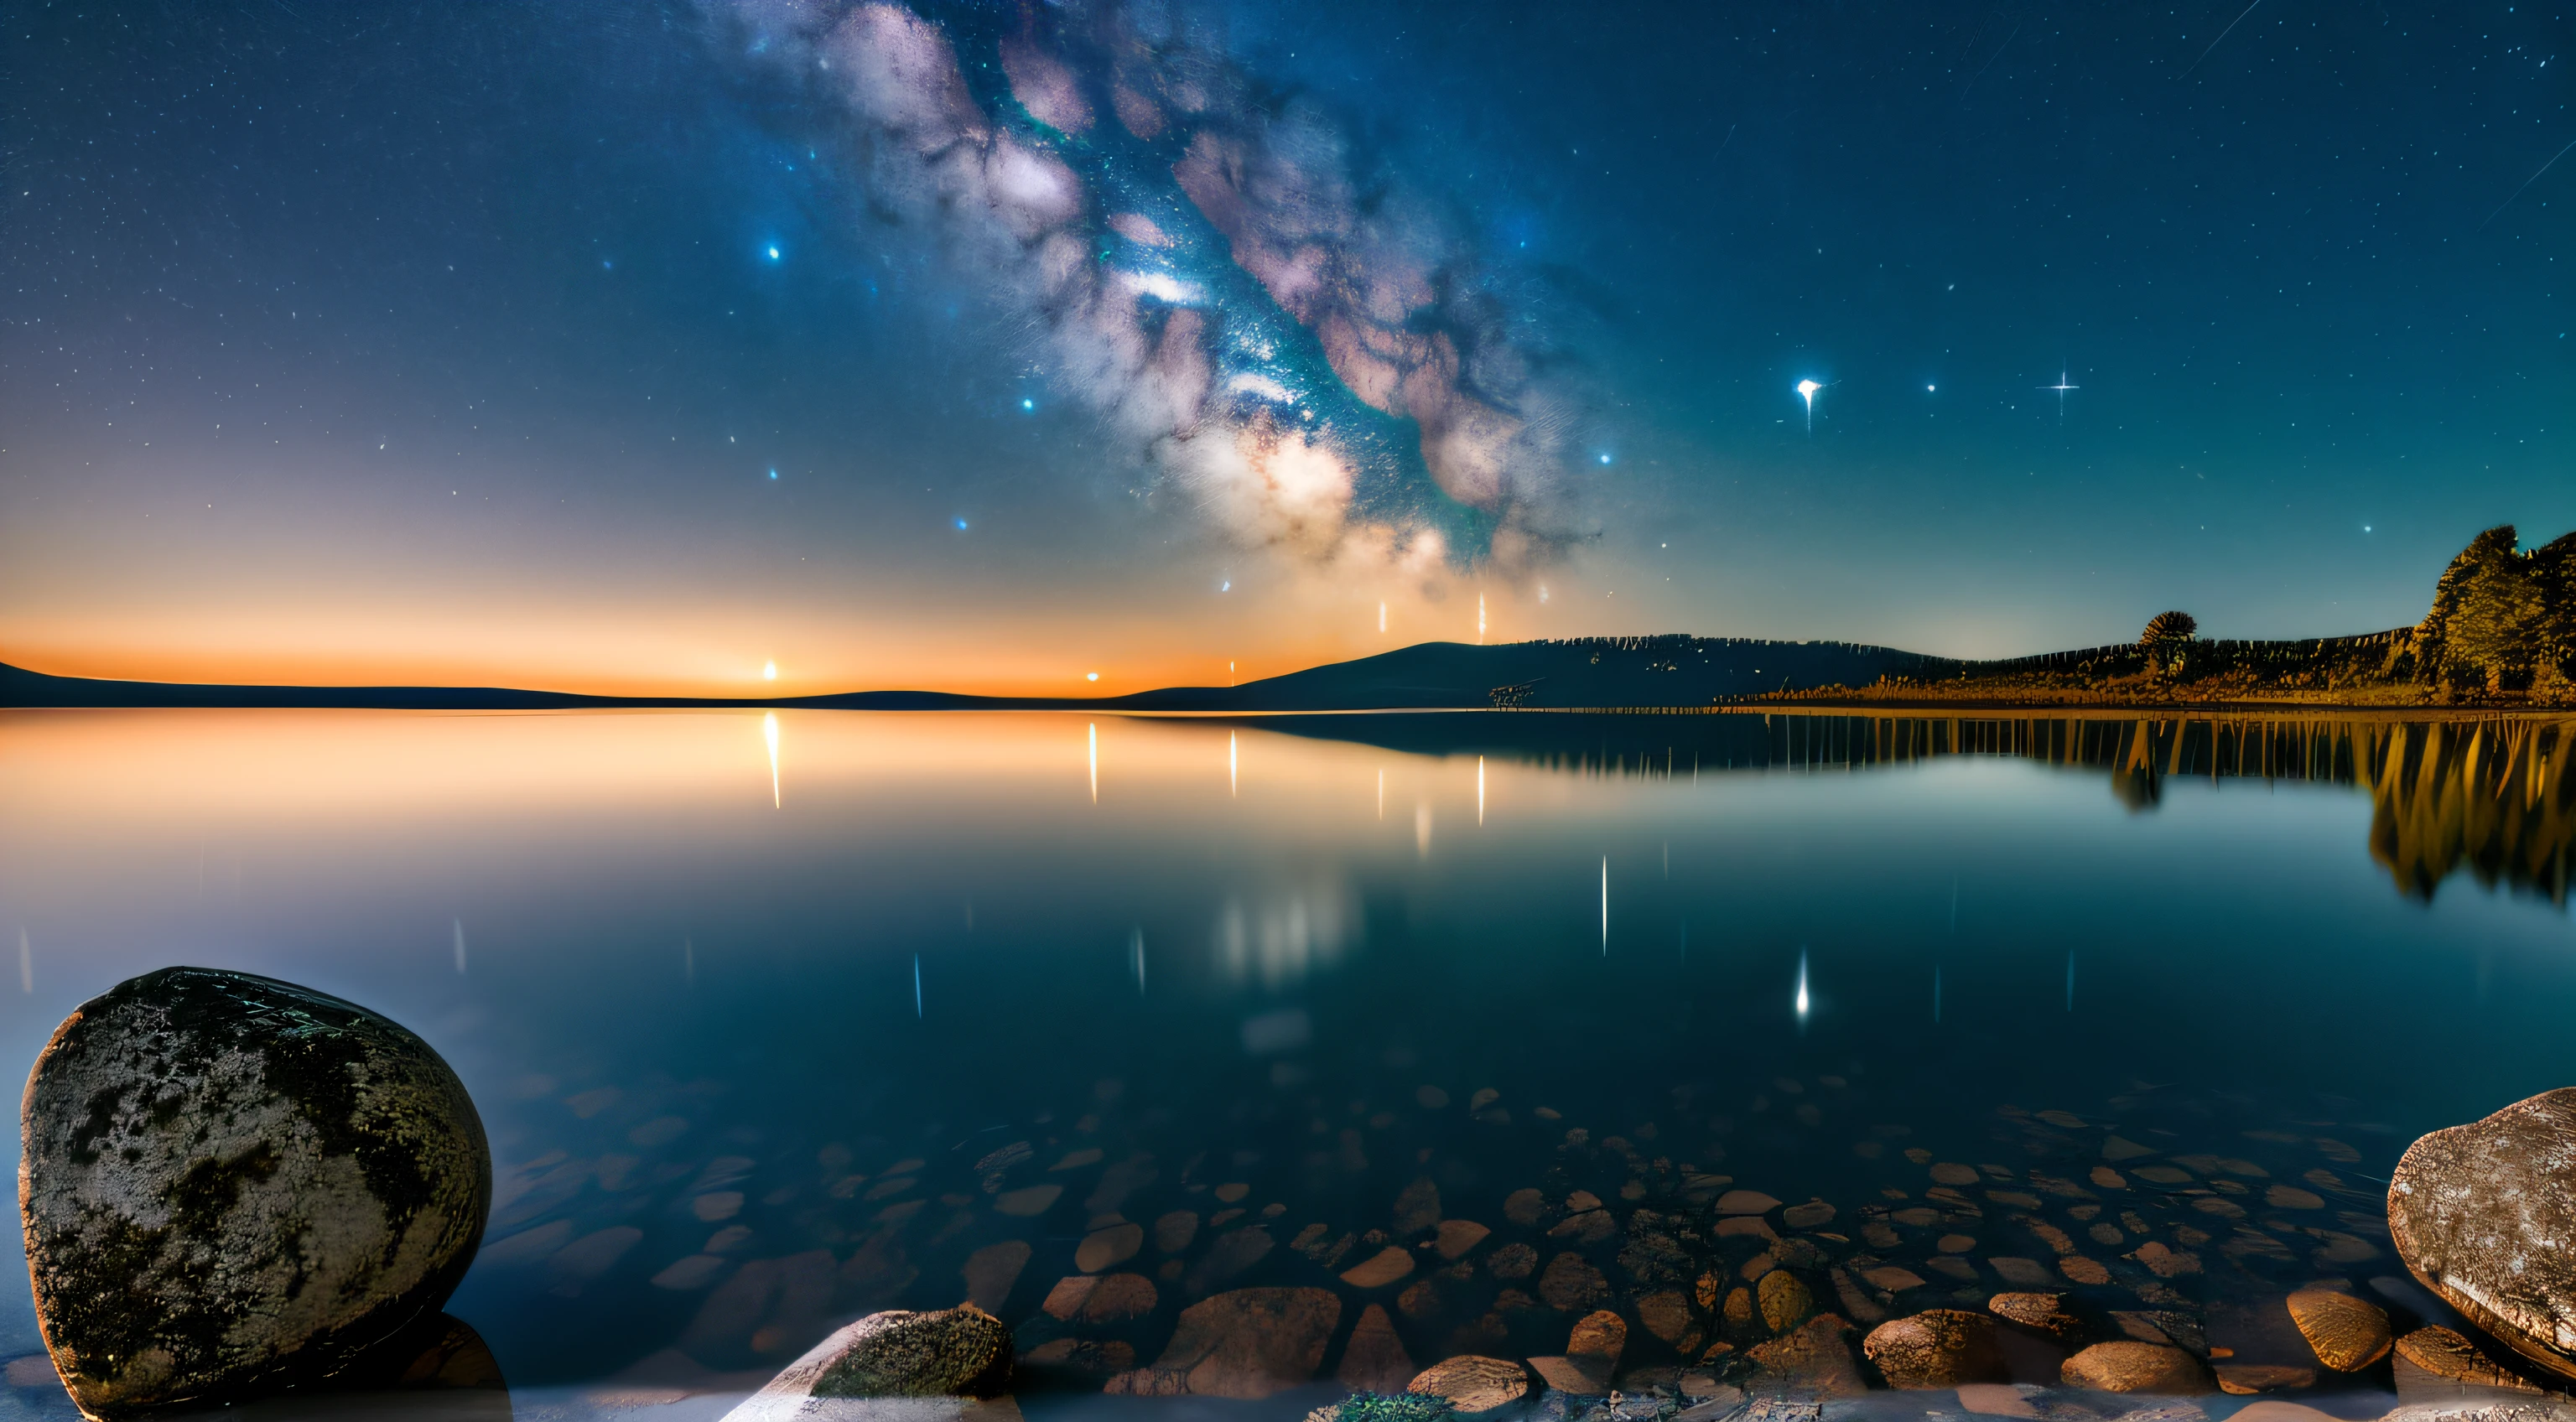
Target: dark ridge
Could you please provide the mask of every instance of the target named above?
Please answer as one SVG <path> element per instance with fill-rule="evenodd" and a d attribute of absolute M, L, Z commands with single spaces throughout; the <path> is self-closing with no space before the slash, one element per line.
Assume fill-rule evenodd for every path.
<path fill-rule="evenodd" d="M 808 708 L 870 710 L 1062 709 L 1103 711 L 1236 713 L 1421 709 L 1697 707 L 1765 692 L 1867 683 L 1889 676 L 1935 677 L 1958 663 L 1882 647 L 1669 635 L 1528 642 L 1488 646 L 1430 643 L 1230 687 L 1173 687 L 1114 697 L 994 697 L 898 690 L 780 698 L 626 697 L 495 688 L 250 686 L 119 681 L 50 676 L 0 664 L 0 707 L 165 707 L 378 709 L 472 711 L 658 708 Z"/>

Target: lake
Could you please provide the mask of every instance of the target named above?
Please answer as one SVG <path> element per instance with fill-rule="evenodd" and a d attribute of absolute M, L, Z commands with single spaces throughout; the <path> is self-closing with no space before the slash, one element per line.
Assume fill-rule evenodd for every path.
<path fill-rule="evenodd" d="M 1232 1411 L 1290 1418 L 1321 1402 L 1372 1304 L 1417 1367 L 1457 1353 L 1557 1355 L 1582 1312 L 1621 1311 L 1637 1385 L 1764 1336 L 1729 1301 L 1767 1268 L 1801 1271 L 1822 1309 L 1905 1311 L 2041 1282 L 2224 1335 L 2233 1310 L 2316 1278 L 2343 1279 L 2406 1318 L 2438 1316 L 2389 1253 L 2383 1180 L 2414 1136 L 2576 1080 L 2576 941 L 2564 902 L 2576 788 L 2567 720 L 2277 717 L 1440 714 L 1197 720 L 1043 714 L 673 713 L 522 715 L 0 711 L 0 1053 L 23 1071 L 70 1009 L 121 979 L 179 962 L 270 974 L 364 1003 L 422 1033 L 473 1091 L 493 1145 L 498 1199 L 481 1257 L 449 1309 L 489 1341 L 521 1416 L 714 1417 L 840 1322 L 872 1309 L 983 1302 L 1019 1331 L 1027 1412 L 1154 1412 L 1188 1405 L 1099 1395 L 1107 1377 L 1152 1363 L 1192 1300 L 1250 1285 L 1316 1285 L 1342 1301 L 1316 1386 Z M 12 1407 L 63 1416 L 22 1286 L 0 1303 Z M 1748 1190 L 1788 1205 L 1795 1229 L 1715 1227 L 1718 1197 Z M 1088 1271 L 1136 1278 L 1106 1317 L 1057 1285 Z M 2386 1383 L 2361 1378 L 2314 1404 L 2375 1417 Z"/>

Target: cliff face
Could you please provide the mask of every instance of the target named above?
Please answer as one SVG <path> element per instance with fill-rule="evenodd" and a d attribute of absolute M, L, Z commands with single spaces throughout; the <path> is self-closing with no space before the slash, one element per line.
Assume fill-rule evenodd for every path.
<path fill-rule="evenodd" d="M 2416 681 L 2457 691 L 2530 692 L 2554 701 L 2576 687 L 2576 532 L 2533 551 L 2519 551 L 2515 527 L 2504 524 L 2481 533 L 2451 563 L 2437 583 L 2432 606 L 2417 629 Z"/>

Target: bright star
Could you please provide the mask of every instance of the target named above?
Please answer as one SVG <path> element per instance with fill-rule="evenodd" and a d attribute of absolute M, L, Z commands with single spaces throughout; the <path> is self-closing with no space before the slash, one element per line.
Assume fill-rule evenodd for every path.
<path fill-rule="evenodd" d="M 969 527 L 968 520 L 961 517 L 953 520 L 954 526 L 958 531 L 967 531 Z"/>
<path fill-rule="evenodd" d="M 781 257 L 781 251 L 777 246 L 773 245 L 766 248 L 766 253 L 768 258 L 773 261 L 778 261 Z"/>
<path fill-rule="evenodd" d="M 1934 384 L 1927 384 L 1926 389 L 1928 393 L 1934 392 L 1936 388 Z"/>
<path fill-rule="evenodd" d="M 779 475 L 775 468 L 768 469 L 768 478 L 773 481 L 778 479 Z"/>
<path fill-rule="evenodd" d="M 1603 452 L 1598 457 L 1598 462 L 1602 465 L 1606 466 L 1612 463 L 1612 457 L 1609 453 Z"/>
<path fill-rule="evenodd" d="M 1020 402 L 1021 408 L 1025 411 L 1034 411 L 1034 400 L 1029 398 L 1025 398 Z"/>
<path fill-rule="evenodd" d="M 1808 430 L 1812 431 L 1813 400 L 1816 393 L 1823 387 L 1817 382 L 1811 379 L 1806 379 L 1799 382 L 1795 388 L 1805 401 Z"/>
<path fill-rule="evenodd" d="M 1225 592 L 1230 591 L 1231 585 L 1230 580 L 1221 581 L 1220 592 Z"/>
<path fill-rule="evenodd" d="M 2059 397 L 2061 424 L 2063 419 L 2067 392 L 2082 388 L 2069 382 L 2066 372 L 2062 370 L 2060 381 L 2055 385 L 2043 388 L 2055 391 Z"/>

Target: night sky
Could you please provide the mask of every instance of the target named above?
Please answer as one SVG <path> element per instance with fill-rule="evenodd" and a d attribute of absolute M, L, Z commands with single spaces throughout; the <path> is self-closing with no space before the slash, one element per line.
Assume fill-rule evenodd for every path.
<path fill-rule="evenodd" d="M 1318 0 L 1151 4 L 259 4 L 11 7 L 0 288 L 0 660 L 60 673 L 231 680 L 475 682 L 644 691 L 799 691 L 897 685 L 1068 692 L 1222 680 L 1439 638 L 1490 639 L 1670 631 L 1882 642 L 1936 653 L 2003 654 L 2122 640 L 2171 605 L 2217 636 L 2315 636 L 2414 622 L 2447 558 L 2481 527 L 2513 521 L 2531 544 L 2576 527 L 2576 356 L 2567 286 L 2576 255 L 2576 10 L 2535 4 L 1550 4 Z"/>

